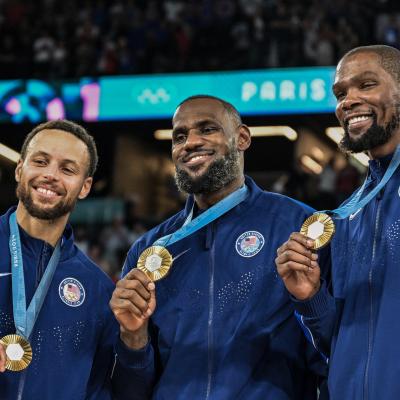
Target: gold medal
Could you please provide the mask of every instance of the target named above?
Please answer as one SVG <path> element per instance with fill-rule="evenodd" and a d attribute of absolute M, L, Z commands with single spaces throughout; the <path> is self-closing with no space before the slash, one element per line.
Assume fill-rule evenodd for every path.
<path fill-rule="evenodd" d="M 137 268 L 145 273 L 151 280 L 155 281 L 161 279 L 167 275 L 172 264 L 173 259 L 171 255 L 168 250 L 164 247 L 160 246 L 151 246 L 142 252 L 138 260 L 137 264 Z"/>
<path fill-rule="evenodd" d="M 314 242 L 313 249 L 316 250 L 324 246 L 329 243 L 335 232 L 335 227 L 334 223 L 332 219 L 328 214 L 322 213 L 315 213 L 306 219 L 301 228 L 300 233 L 315 241 Z"/>
<path fill-rule="evenodd" d="M 14 371 L 19 371 L 23 370 L 28 367 L 32 359 L 32 349 L 29 343 L 26 339 L 21 336 L 16 334 L 11 334 L 13 335 L 8 335 L 0 339 L 0 343 L 4 346 L 6 354 L 6 362 L 5 366 L 7 370 Z"/>

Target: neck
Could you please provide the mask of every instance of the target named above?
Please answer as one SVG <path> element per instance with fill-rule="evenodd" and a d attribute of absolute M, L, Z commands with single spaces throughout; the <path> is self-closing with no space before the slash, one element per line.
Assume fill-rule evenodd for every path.
<path fill-rule="evenodd" d="M 209 193 L 201 193 L 194 195 L 194 198 L 198 207 L 201 209 L 207 209 L 223 199 L 233 192 L 241 187 L 244 183 L 244 176 L 242 175 L 237 178 L 229 184 L 225 186 L 219 190 L 215 192 Z"/>
<path fill-rule="evenodd" d="M 68 218 L 68 214 L 55 220 L 45 220 L 36 218 L 30 215 L 26 209 L 20 201 L 17 207 L 16 214 L 16 218 L 18 223 L 30 236 L 44 241 L 48 243 L 54 247 L 58 241 L 61 237 L 65 228 Z"/>
<path fill-rule="evenodd" d="M 371 159 L 375 159 L 384 157 L 391 154 L 395 152 L 396 148 L 400 143 L 400 129 L 399 131 L 395 133 L 391 139 L 386 143 L 380 146 L 370 150 L 368 153 Z"/>

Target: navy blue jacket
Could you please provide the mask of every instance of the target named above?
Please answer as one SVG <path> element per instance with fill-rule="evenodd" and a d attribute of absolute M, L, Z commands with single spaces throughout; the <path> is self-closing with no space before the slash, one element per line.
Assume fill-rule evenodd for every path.
<path fill-rule="evenodd" d="M 201 230 L 167 247 L 175 259 L 169 275 L 156 283 L 156 310 L 152 317 L 151 345 L 139 352 L 129 352 L 119 343 L 116 371 L 131 377 L 131 386 L 148 390 L 135 398 L 131 387 L 118 387 L 118 398 L 132 399 L 149 397 L 159 400 L 215 399 L 225 400 L 238 399 L 311 400 L 316 398 L 316 375 L 310 371 L 311 366 L 324 368 L 321 356 L 309 347 L 294 316 L 294 308 L 276 271 L 274 262 L 277 247 L 296 229 L 313 210 L 284 196 L 261 191 L 250 178 L 246 178 L 250 193 L 246 200 Z M 135 267 L 140 253 L 157 239 L 181 227 L 193 206 L 193 196 L 187 200 L 186 208 L 139 239 L 129 251 L 123 274 Z"/>
<path fill-rule="evenodd" d="M 349 218 L 336 222 L 337 231 L 331 244 L 332 258 L 332 288 L 327 288 L 326 283 L 315 297 L 304 303 L 297 303 L 298 312 L 303 316 L 303 322 L 312 334 L 315 345 L 329 357 L 329 374 L 328 385 L 331 400 L 398 400 L 400 396 L 399 362 L 400 354 L 399 340 L 400 336 L 400 225 L 400 169 L 398 169 L 382 191 L 369 203 L 363 209 L 355 211 Z M 368 180 L 363 196 L 373 189 L 381 179 L 391 159 L 390 156 L 379 160 L 370 161 Z"/>
<path fill-rule="evenodd" d="M 56 270 L 31 337 L 33 356 L 32 362 L 24 372 L 10 372 L 0 373 L 0 400 L 15 400 L 21 390 L 23 400 L 80 400 L 87 399 L 100 400 L 111 399 L 111 390 L 110 377 L 114 359 L 113 348 L 119 329 L 108 305 L 114 285 L 108 277 L 73 244 L 72 229 L 68 226 L 64 233 L 60 262 Z M 11 278 L 10 272 L 11 268 L 9 246 L 9 228 L 8 221 L 13 208 L 0 218 L 0 337 L 15 333 L 12 305 Z M 19 227 L 22 246 L 27 303 L 29 303 L 44 271 L 53 249 L 49 244 L 31 237 Z"/>

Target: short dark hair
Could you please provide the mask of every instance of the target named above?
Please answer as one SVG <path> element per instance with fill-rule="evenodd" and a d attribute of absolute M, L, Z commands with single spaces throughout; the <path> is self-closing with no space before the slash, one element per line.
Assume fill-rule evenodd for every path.
<path fill-rule="evenodd" d="M 186 98 L 182 102 L 178 104 L 177 108 L 178 108 L 185 103 L 192 100 L 201 99 L 209 99 L 217 101 L 221 103 L 225 110 L 230 116 L 234 118 L 239 125 L 242 124 L 241 116 L 240 115 L 237 109 L 230 103 L 222 99 L 215 96 L 203 94 L 198 94 Z"/>
<path fill-rule="evenodd" d="M 363 46 L 357 47 L 351 50 L 345 54 L 342 58 L 343 60 L 356 54 L 361 53 L 371 53 L 376 54 L 379 58 L 380 63 L 383 69 L 385 69 L 400 85 L 400 51 L 393 47 L 385 45 L 370 45 L 368 46 Z"/>
<path fill-rule="evenodd" d="M 96 145 L 93 137 L 89 134 L 85 128 L 78 124 L 68 120 L 63 119 L 59 120 L 55 120 L 46 122 L 39 125 L 34 128 L 26 137 L 23 143 L 21 150 L 21 159 L 25 160 L 27 152 L 28 147 L 32 139 L 40 132 L 44 130 L 51 129 L 59 130 L 64 131 L 73 135 L 79 139 L 84 142 L 87 148 L 89 156 L 89 163 L 87 172 L 87 176 L 93 177 L 97 167 L 98 161 L 98 155 Z"/>

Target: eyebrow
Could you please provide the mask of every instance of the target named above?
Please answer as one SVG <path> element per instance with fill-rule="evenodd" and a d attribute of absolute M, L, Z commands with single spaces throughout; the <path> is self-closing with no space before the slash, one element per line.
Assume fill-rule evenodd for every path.
<path fill-rule="evenodd" d="M 48 153 L 42 150 L 40 150 L 35 152 L 31 155 L 31 159 L 33 157 L 39 156 L 43 156 L 48 158 L 52 156 Z M 63 159 L 62 162 L 64 163 L 68 163 L 76 165 L 78 167 L 79 167 L 79 163 L 77 161 L 69 159 Z"/>
<path fill-rule="evenodd" d="M 192 126 L 196 128 L 204 126 L 208 124 L 214 124 L 220 126 L 222 124 L 214 119 L 209 118 L 205 118 L 197 122 Z M 173 132 L 177 131 L 177 132 L 188 129 L 187 125 L 182 125 L 174 128 L 173 127 Z"/>
<path fill-rule="evenodd" d="M 350 82 L 358 81 L 363 79 L 371 77 L 372 78 L 378 78 L 379 76 L 378 74 L 372 71 L 364 71 L 354 76 L 349 79 Z M 340 81 L 335 83 L 332 86 L 332 91 L 341 86 L 342 82 Z"/>

